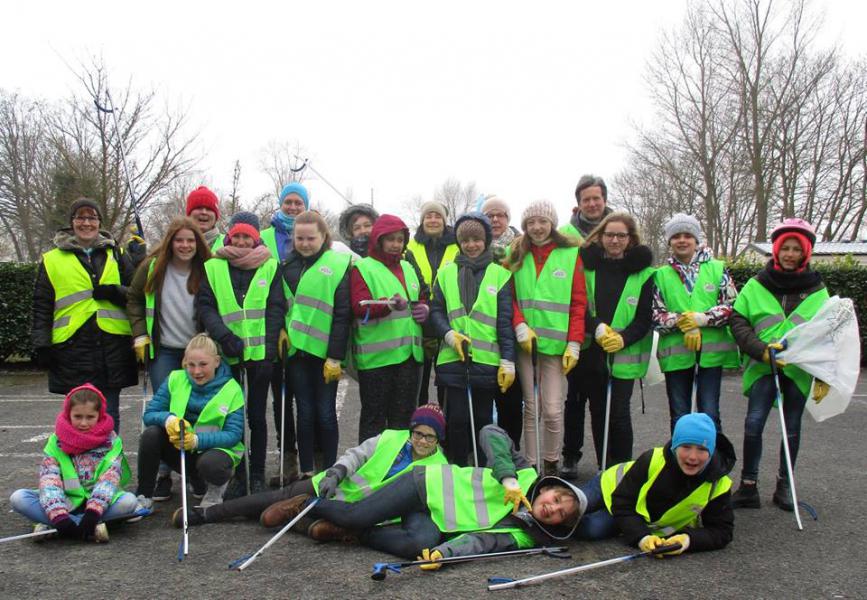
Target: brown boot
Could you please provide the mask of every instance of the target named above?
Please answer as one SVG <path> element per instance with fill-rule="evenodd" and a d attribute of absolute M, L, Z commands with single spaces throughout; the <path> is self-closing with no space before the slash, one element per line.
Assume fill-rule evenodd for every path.
<path fill-rule="evenodd" d="M 312 496 L 308 494 L 302 494 L 293 497 L 287 500 L 280 501 L 273 504 L 263 511 L 260 516 L 260 524 L 267 528 L 273 528 L 280 527 L 286 524 L 298 515 L 303 509 L 305 504 Z"/>
<path fill-rule="evenodd" d="M 357 533 L 351 530 L 338 526 L 331 522 L 324 519 L 318 519 L 311 524 L 307 531 L 308 537 L 317 541 L 322 542 L 336 541 L 346 543 L 358 543 L 358 538 Z"/>
<path fill-rule="evenodd" d="M 275 488 L 285 487 L 299 478 L 298 465 L 298 457 L 297 452 L 287 450 L 283 457 L 283 480 L 281 484 L 279 473 L 271 477 L 269 481 L 270 487 Z"/>

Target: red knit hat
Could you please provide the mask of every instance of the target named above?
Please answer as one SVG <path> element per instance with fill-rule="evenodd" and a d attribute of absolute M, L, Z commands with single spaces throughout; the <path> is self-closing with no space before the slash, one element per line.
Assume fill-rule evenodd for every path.
<path fill-rule="evenodd" d="M 778 270 L 783 270 L 779 260 L 779 252 L 784 242 L 789 239 L 794 239 L 798 241 L 804 253 L 804 258 L 800 265 L 796 270 L 799 272 L 805 269 L 811 258 L 813 245 L 807 237 L 801 233 L 793 231 L 788 231 L 779 235 L 773 242 L 772 252 L 774 264 L 774 268 Z"/>
<path fill-rule="evenodd" d="M 200 186 L 194 190 L 188 195 L 186 203 L 186 215 L 189 216 L 195 208 L 204 208 L 210 210 L 216 214 L 218 220 L 220 216 L 219 201 L 215 193 L 205 186 Z"/>

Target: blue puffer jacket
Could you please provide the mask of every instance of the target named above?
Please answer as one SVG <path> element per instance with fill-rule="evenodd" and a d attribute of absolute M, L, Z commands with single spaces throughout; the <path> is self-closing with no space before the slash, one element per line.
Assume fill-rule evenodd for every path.
<path fill-rule="evenodd" d="M 223 361 L 218 368 L 213 379 L 205 384 L 200 386 L 191 380 L 192 389 L 184 417 L 189 422 L 195 424 L 201 412 L 206 405 L 232 377 L 229 367 Z M 201 452 L 213 448 L 230 448 L 243 439 L 243 408 L 239 409 L 227 415 L 222 431 L 200 433 L 196 450 Z M 162 427 L 169 416 L 170 396 L 167 377 L 146 407 L 143 419 L 145 426 L 156 425 Z"/>

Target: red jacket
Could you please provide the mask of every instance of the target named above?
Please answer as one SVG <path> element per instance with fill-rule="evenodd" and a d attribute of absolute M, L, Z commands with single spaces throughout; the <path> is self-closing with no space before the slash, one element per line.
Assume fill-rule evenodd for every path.
<path fill-rule="evenodd" d="M 569 324 L 566 341 L 583 343 L 585 335 L 585 314 L 587 302 L 583 263 L 579 255 L 574 268 L 569 315 Z M 534 244 L 530 246 L 535 266 L 537 279 L 541 272 L 550 253 L 557 247 L 553 241 L 539 247 Z M 511 283 L 513 287 L 513 327 L 526 322 L 525 318 L 518 304 L 517 295 L 514 285 L 515 280 L 513 277 Z"/>

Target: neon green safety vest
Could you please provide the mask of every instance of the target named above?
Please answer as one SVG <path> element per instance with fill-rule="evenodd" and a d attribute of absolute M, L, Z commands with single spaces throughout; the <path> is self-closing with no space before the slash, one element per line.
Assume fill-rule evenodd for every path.
<path fill-rule="evenodd" d="M 260 238 L 263 243 L 271 252 L 272 257 L 280 262 L 280 258 L 276 240 L 276 231 L 274 227 L 270 227 L 260 232 Z"/>
<path fill-rule="evenodd" d="M 122 308 L 106 300 L 95 300 L 92 296 L 94 287 L 90 276 L 74 252 L 67 251 L 56 248 L 43 255 L 43 265 L 55 294 L 52 334 L 52 344 L 59 344 L 71 338 L 77 330 L 95 314 L 97 326 L 106 333 L 118 335 L 131 335 L 131 327 L 126 314 Z M 98 283 L 102 285 L 120 285 L 121 281 L 118 265 L 111 248 L 107 248 L 104 268 Z"/>
<path fill-rule="evenodd" d="M 149 293 L 145 293 L 145 314 L 146 330 L 149 337 L 153 342 L 153 329 L 155 314 L 155 294 L 151 292 Z M 152 259 L 149 264 L 148 268 L 147 281 L 151 279 L 156 259 Z M 149 357 L 152 361 L 155 357 L 154 343 L 148 344 L 149 353 Z"/>
<path fill-rule="evenodd" d="M 358 370 L 367 370 L 402 363 L 410 357 L 421 364 L 423 359 L 421 326 L 412 319 L 409 305 L 404 311 L 392 310 L 389 314 L 381 318 L 365 321 L 356 319 L 354 324 L 353 343 L 353 350 Z M 354 263 L 370 291 L 373 298 L 389 298 L 396 294 L 402 296 L 408 292 L 409 296 L 408 300 L 412 302 L 418 301 L 420 286 L 414 269 L 407 261 L 401 260 L 400 263 L 407 287 L 406 291 L 396 276 L 382 263 L 370 256 Z"/>
<path fill-rule="evenodd" d="M 334 499 L 346 502 L 356 502 L 366 497 L 416 466 L 439 465 L 447 464 L 447 460 L 439 447 L 431 455 L 410 463 L 403 469 L 388 478 L 388 473 L 402 449 L 409 440 L 411 432 L 407 430 L 391 430 L 387 429 L 381 433 L 373 455 L 353 474 L 345 478 L 339 484 Z M 315 488 L 319 494 L 319 483 L 324 477 L 326 472 L 322 471 L 311 479 Z"/>
<path fill-rule="evenodd" d="M 211 247 L 212 254 L 216 252 L 219 249 L 223 247 L 224 243 L 224 235 L 218 235 Z"/>
<path fill-rule="evenodd" d="M 229 378 L 220 390 L 209 400 L 200 413 L 197 420 L 193 425 L 194 433 L 222 432 L 227 415 L 243 408 L 244 404 L 243 390 L 234 378 Z M 170 373 L 168 379 L 168 388 L 170 395 L 170 412 L 180 418 L 184 418 L 192 390 L 192 385 L 185 370 L 175 370 Z M 238 465 L 243 455 L 245 447 L 242 440 L 230 448 L 215 448 L 226 453 L 233 459 L 234 467 Z"/>
<path fill-rule="evenodd" d="M 584 237 L 582 233 L 570 222 L 565 224 L 558 229 L 559 232 L 564 235 L 569 236 L 576 238 L 579 242 L 584 243 Z"/>
<path fill-rule="evenodd" d="M 648 469 L 647 480 L 640 489 L 636 502 L 636 512 L 643 517 L 654 535 L 667 537 L 688 527 L 694 528 L 700 526 L 700 515 L 709 502 L 730 490 L 733 481 L 726 475 L 713 482 L 704 482 L 685 498 L 670 508 L 656 521 L 651 521 L 647 507 L 647 494 L 665 465 L 664 448 L 658 447 L 653 449 L 653 454 Z M 607 509 L 611 514 L 612 495 L 635 461 L 630 461 L 609 467 L 601 476 L 602 495 Z"/>
<path fill-rule="evenodd" d="M 538 277 L 532 254 L 528 252 L 521 267 L 514 275 L 515 290 L 518 302 L 528 326 L 538 335 L 538 352 L 547 355 L 562 355 L 566 348 L 569 325 L 569 315 L 574 271 L 579 255 L 579 247 L 561 247 L 553 250 L 548 257 Z"/>
<path fill-rule="evenodd" d="M 424 282 L 429 286 L 433 286 L 432 275 L 433 271 L 424 245 L 412 238 L 407 245 L 407 250 L 411 251 L 416 260 L 417 265 L 422 275 Z M 458 245 L 454 243 L 448 245 L 444 250 L 437 272 L 445 266 L 453 263 L 459 251 Z"/>
<path fill-rule="evenodd" d="M 452 533 L 482 531 L 489 533 L 511 533 L 521 548 L 533 546 L 532 539 L 520 527 L 497 526 L 500 521 L 511 514 L 512 506 L 503 502 L 504 487 L 492 476 L 492 470 L 487 468 L 461 467 L 453 465 L 425 467 L 426 501 L 433 521 L 442 533 Z M 533 468 L 524 468 L 516 473 L 521 490 L 526 494 L 539 476 Z"/>
<path fill-rule="evenodd" d="M 111 502 L 116 501 L 124 492 L 123 487 L 129 482 L 131 475 L 129 466 L 123 452 L 123 445 L 120 436 L 115 436 L 111 449 L 103 458 L 97 466 L 92 478 L 82 483 L 79 478 L 72 459 L 60 449 L 56 434 L 51 434 L 43 450 L 45 454 L 55 459 L 59 465 L 65 494 L 70 506 L 70 510 L 74 510 L 90 498 L 93 488 L 101 477 L 112 465 L 117 458 L 121 457 L 121 478 Z"/>
<path fill-rule="evenodd" d="M 220 258 L 206 260 L 205 267 L 206 274 L 216 299 L 218 309 L 223 321 L 230 331 L 242 339 L 244 346 L 244 361 L 265 360 L 266 321 L 265 316 L 270 287 L 277 270 L 278 263 L 274 258 L 266 260 L 256 271 L 245 294 L 243 308 L 238 305 L 232 285 L 228 261 Z M 236 364 L 239 359 L 226 357 L 227 363 Z"/>
<path fill-rule="evenodd" d="M 717 305 L 720 284 L 724 273 L 724 262 L 717 260 L 702 262 L 691 294 L 687 293 L 686 288 L 675 268 L 669 264 L 657 269 L 654 276 L 656 286 L 670 311 L 679 313 L 690 312 L 702 313 Z M 727 324 L 722 327 L 701 327 L 701 336 L 700 367 L 716 367 L 735 368 L 739 367 L 738 349 L 730 328 Z M 696 353 L 687 349 L 684 343 L 684 334 L 677 329 L 659 336 L 657 352 L 661 370 L 666 372 L 694 367 L 696 360 Z"/>
<path fill-rule="evenodd" d="M 827 289 L 823 288 L 813 293 L 802 301 L 793 312 L 786 316 L 782 307 L 776 297 L 756 279 L 752 278 L 745 284 L 734 305 L 735 310 L 749 320 L 756 334 L 763 342 L 770 343 L 779 341 L 784 334 L 796 326 L 809 321 L 829 298 Z M 744 355 L 747 366 L 743 376 L 743 394 L 748 395 L 753 384 L 760 378 L 771 373 L 770 366 Z M 794 382 L 806 397 L 813 377 L 795 365 L 788 364 L 781 371 Z"/>
<path fill-rule="evenodd" d="M 283 289 L 288 305 L 285 326 L 291 340 L 290 357 L 299 349 L 322 359 L 326 358 L 332 322 L 336 290 L 350 265 L 350 255 L 327 249 L 313 265 L 306 269 L 301 277 L 294 296 L 284 278 Z"/>
<path fill-rule="evenodd" d="M 647 371 L 652 347 L 653 333 L 649 331 L 647 335 L 640 340 L 622 349 L 613 355 L 612 375 L 616 378 L 623 379 L 635 379 L 643 377 Z M 617 304 L 610 327 L 619 332 L 623 330 L 632 322 L 635 317 L 643 285 L 653 276 L 654 270 L 651 266 L 640 271 L 629 275 Z M 595 280 L 595 270 L 585 270 L 585 277 L 588 301 L 588 309 L 592 316 L 596 317 Z M 589 345 L 590 340 L 586 340 L 585 346 Z"/>
<path fill-rule="evenodd" d="M 458 280 L 458 264 L 452 263 L 439 272 L 437 280 L 445 298 L 447 315 L 452 329 L 470 338 L 473 362 L 499 367 L 500 358 L 497 329 L 497 299 L 499 291 L 507 284 L 511 276 L 509 271 L 493 263 L 489 264 L 480 285 L 478 294 L 468 316 L 462 301 Z M 440 350 L 437 361 L 437 365 L 460 361 L 459 355 L 451 346 L 443 345 Z"/>

